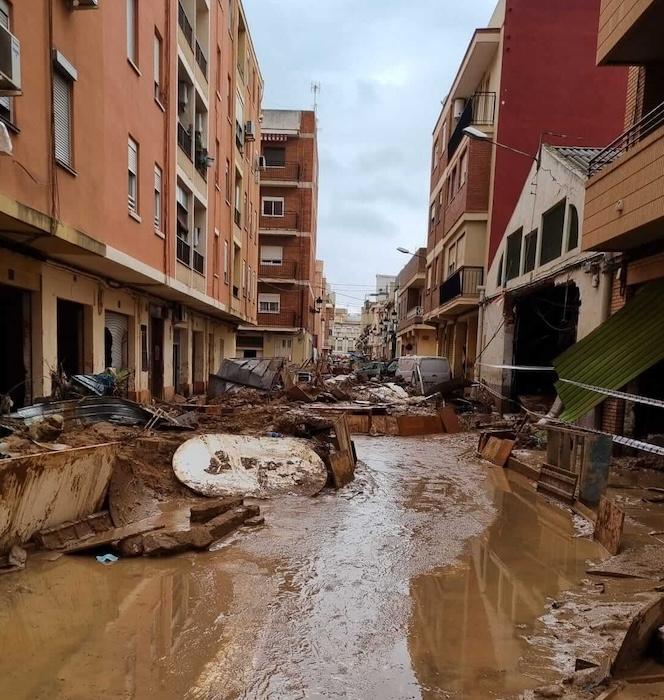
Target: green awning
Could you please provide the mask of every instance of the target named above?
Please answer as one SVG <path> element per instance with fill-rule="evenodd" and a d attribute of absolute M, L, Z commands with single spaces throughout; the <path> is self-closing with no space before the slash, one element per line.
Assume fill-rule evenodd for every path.
<path fill-rule="evenodd" d="M 629 303 L 595 330 L 559 356 L 553 363 L 559 378 L 608 389 L 620 389 L 664 358 L 664 279 L 649 284 L 639 291 Z M 561 419 L 568 422 L 576 421 L 605 399 L 604 395 L 559 381 L 555 387 L 565 407 Z"/>

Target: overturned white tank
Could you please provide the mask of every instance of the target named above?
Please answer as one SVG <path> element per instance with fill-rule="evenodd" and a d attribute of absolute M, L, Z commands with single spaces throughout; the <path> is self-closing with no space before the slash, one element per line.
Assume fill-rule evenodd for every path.
<path fill-rule="evenodd" d="M 175 475 L 183 483 L 196 492 L 206 496 L 223 496 L 238 495 L 262 497 L 278 494 L 292 494 L 314 495 L 324 487 L 327 479 L 327 471 L 324 462 L 309 446 L 305 441 L 292 438 L 277 438 L 222 434 L 206 434 L 191 439 L 181 445 L 174 454 L 172 462 Z"/>

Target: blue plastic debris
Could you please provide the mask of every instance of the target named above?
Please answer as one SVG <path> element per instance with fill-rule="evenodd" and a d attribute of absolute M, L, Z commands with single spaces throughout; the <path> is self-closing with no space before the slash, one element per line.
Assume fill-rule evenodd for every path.
<path fill-rule="evenodd" d="M 96 556 L 96 560 L 100 563 L 107 565 L 112 564 L 118 561 L 119 557 L 111 553 Z"/>

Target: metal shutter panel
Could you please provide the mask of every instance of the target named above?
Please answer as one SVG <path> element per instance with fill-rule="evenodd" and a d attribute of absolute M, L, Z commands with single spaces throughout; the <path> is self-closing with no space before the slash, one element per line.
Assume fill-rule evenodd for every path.
<path fill-rule="evenodd" d="M 66 165 L 71 166 L 71 83 L 55 70 L 53 77 L 53 109 L 54 131 L 55 142 L 54 145 L 56 159 Z"/>

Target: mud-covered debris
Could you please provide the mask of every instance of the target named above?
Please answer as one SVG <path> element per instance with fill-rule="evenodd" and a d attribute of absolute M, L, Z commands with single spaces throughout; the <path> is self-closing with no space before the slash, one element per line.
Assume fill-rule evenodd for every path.
<path fill-rule="evenodd" d="M 54 414 L 33 419 L 28 426 L 28 433 L 31 439 L 40 442 L 51 442 L 57 440 L 63 432 L 64 426 L 64 417 L 60 414 Z"/>

